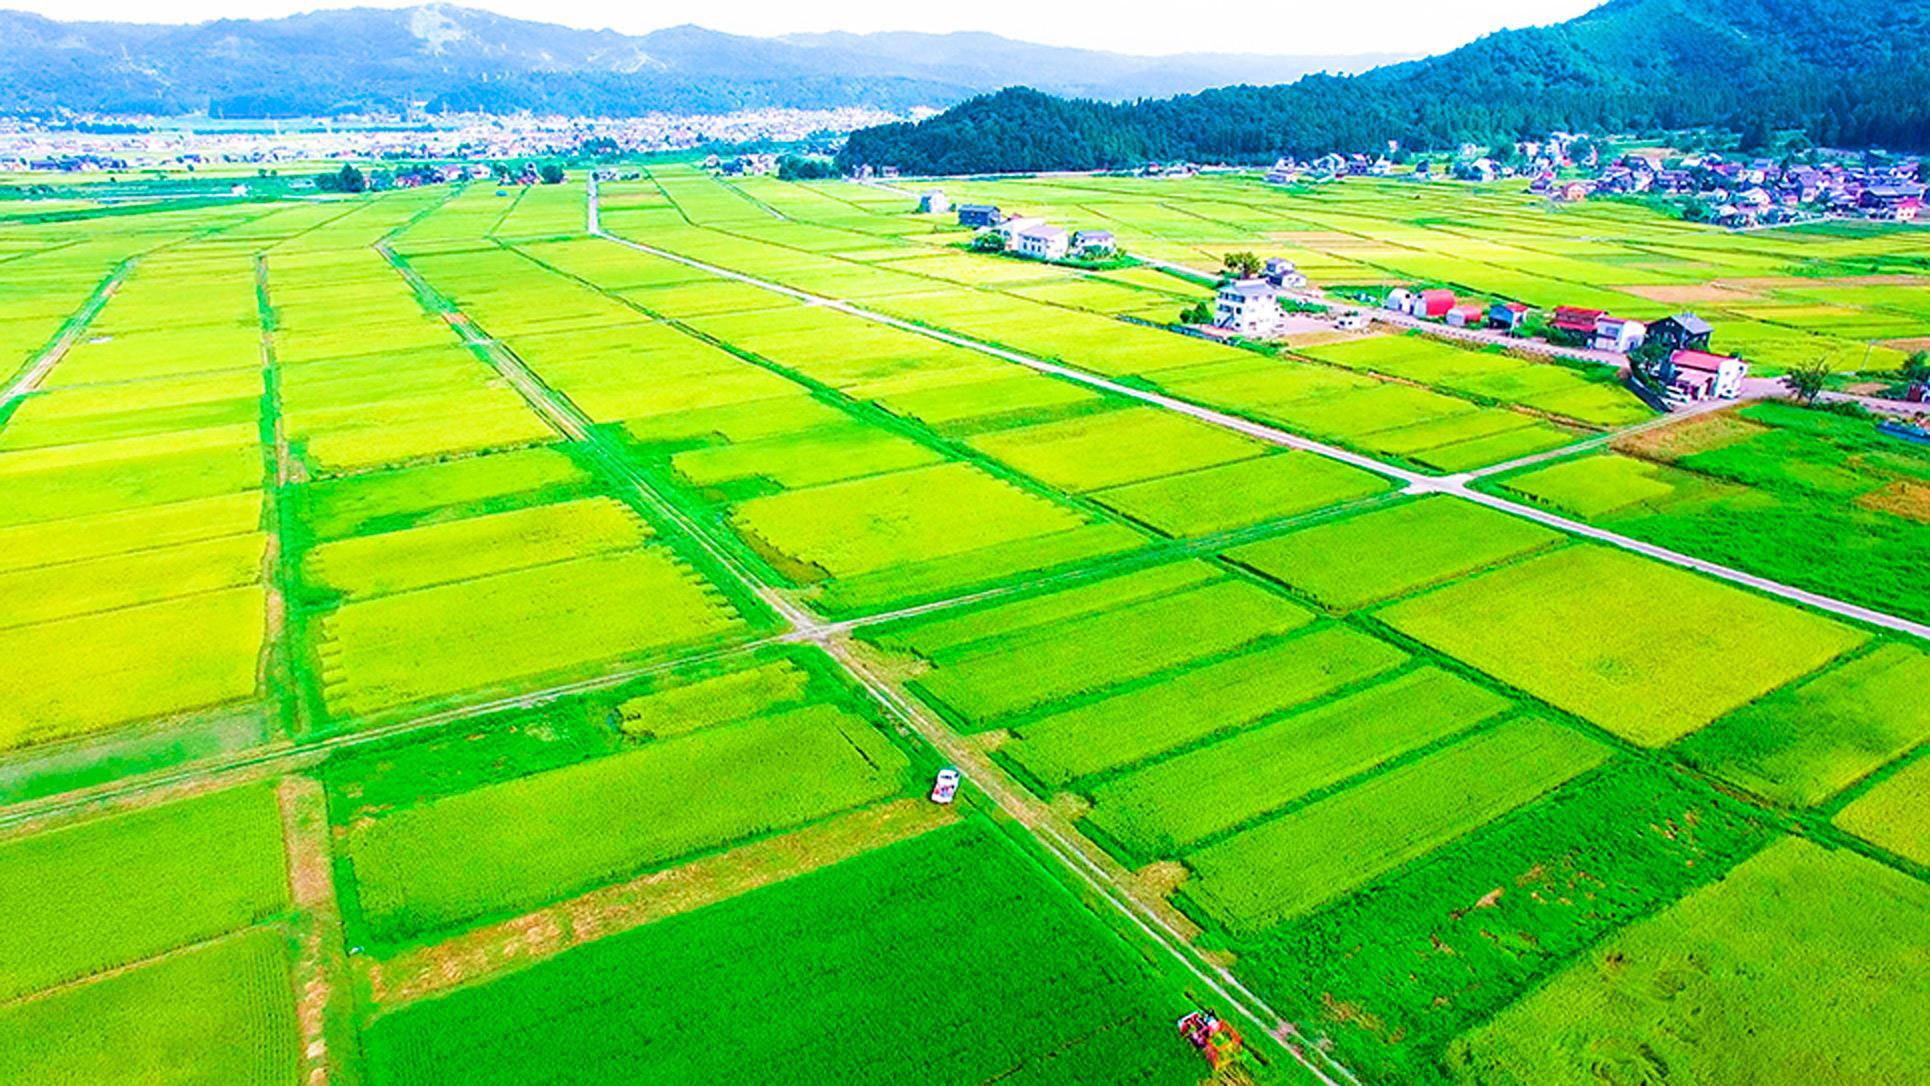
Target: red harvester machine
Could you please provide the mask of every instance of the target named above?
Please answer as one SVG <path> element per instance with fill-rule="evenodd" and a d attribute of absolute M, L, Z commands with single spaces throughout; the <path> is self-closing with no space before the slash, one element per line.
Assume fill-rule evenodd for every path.
<path fill-rule="evenodd" d="M 1240 1034 L 1232 1024 L 1204 1010 L 1196 1010 L 1179 1019 L 1177 1025 L 1180 1035 L 1195 1047 L 1214 1069 L 1221 1068 L 1233 1059 L 1243 1044 Z"/>

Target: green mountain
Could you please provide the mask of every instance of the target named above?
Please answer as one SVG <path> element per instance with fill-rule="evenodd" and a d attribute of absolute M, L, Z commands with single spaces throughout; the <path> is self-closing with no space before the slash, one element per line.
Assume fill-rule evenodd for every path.
<path fill-rule="evenodd" d="M 920 123 L 888 125 L 854 132 L 840 160 L 846 165 L 888 164 L 921 174 L 1110 168 L 1158 160 L 1265 162 L 1282 153 L 1298 156 L 1383 149 L 1389 139 L 1415 148 L 1443 148 L 1560 130 L 1634 131 L 1716 124 L 1743 130 L 1800 126 L 1822 144 L 1930 148 L 1930 0 L 1612 0 L 1576 19 L 1553 26 L 1495 33 L 1446 54 L 1345 77 L 1314 75 L 1285 86 L 1238 86 L 1129 105 L 1058 99 L 1023 87 L 973 99 Z"/>

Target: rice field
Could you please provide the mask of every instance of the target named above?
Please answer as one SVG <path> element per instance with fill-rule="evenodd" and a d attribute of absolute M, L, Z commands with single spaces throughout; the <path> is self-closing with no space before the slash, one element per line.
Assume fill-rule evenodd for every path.
<path fill-rule="evenodd" d="M 1214 1081 L 1303 1086 L 1314 1081 L 1270 1032 L 1276 1013 L 1327 1075 L 1374 1083 L 1904 1080 L 1922 1061 L 1913 942 L 1930 854 L 1923 646 L 1909 633 L 1830 616 L 1517 516 L 1531 506 L 1891 614 L 1921 619 L 1923 454 L 1852 416 L 1763 401 L 1625 433 L 1653 413 L 1602 372 L 1411 336 L 1306 335 L 1262 349 L 1173 334 L 1229 249 L 1286 257 L 1337 294 L 1401 284 L 1652 317 L 1693 305 L 1763 373 L 1820 356 L 1883 371 L 1925 314 L 1918 285 L 1856 273 L 1911 235 L 1724 234 L 1609 203 L 1550 208 L 1506 188 L 1366 180 L 1284 191 L 1238 175 L 947 180 L 948 195 L 1116 232 L 1132 256 L 1103 272 L 969 252 L 967 235 L 890 188 L 715 175 L 675 156 L 626 165 L 601 187 L 603 226 L 671 257 L 584 234 L 584 185 L 471 184 L 193 208 L 73 206 L 0 230 L 0 856 L 0 1080 L 43 1083 L 426 1084 L 749 1081 L 1198 1084 L 1211 1072 L 1173 1027 L 1192 1008 L 1230 1014 L 1250 1052 Z M 1346 448 L 1364 463 L 1271 442 L 996 354 L 1003 348 Z M 852 305 L 818 305 L 684 263 L 686 258 Z M 1222 964 L 1240 985 L 1203 984 L 1186 962 Z M 949 805 L 930 798 L 942 767 L 963 775 Z"/>

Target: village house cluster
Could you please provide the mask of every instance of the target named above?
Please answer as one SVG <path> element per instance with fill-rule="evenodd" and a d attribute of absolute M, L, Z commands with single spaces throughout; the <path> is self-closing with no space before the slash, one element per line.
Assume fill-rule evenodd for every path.
<path fill-rule="evenodd" d="M 1093 229 L 1071 231 L 1050 224 L 1042 217 L 1004 213 L 998 206 L 982 204 L 960 204 L 955 210 L 957 225 L 978 231 L 980 237 L 995 233 L 1000 238 L 1006 251 L 1030 258 L 1050 261 L 1070 258 L 1103 259 L 1117 253 L 1116 237 L 1109 231 Z M 929 190 L 919 197 L 919 212 L 931 214 L 944 214 L 954 206 L 941 190 Z"/>
<path fill-rule="evenodd" d="M 1918 158 L 1881 164 L 1832 161 L 1782 164 L 1763 158 L 1746 158 L 1713 154 L 1686 156 L 1668 163 L 1658 155 L 1624 155 L 1607 165 L 1593 179 L 1556 182 L 1551 175 L 1538 178 L 1530 190 L 1559 200 L 1581 200 L 1593 195 L 1653 195 L 1693 197 L 1705 205 L 1713 222 L 1740 227 L 1797 221 L 1824 215 L 1898 222 L 1913 222 L 1921 211 L 1925 190 Z"/>
<path fill-rule="evenodd" d="M 1308 281 L 1291 260 L 1271 258 L 1266 261 L 1261 276 L 1233 279 L 1221 285 L 1216 294 L 1213 318 L 1214 326 L 1231 334 L 1258 338 L 1278 334 L 1287 320 L 1281 301 L 1283 294 L 1306 287 Z"/>

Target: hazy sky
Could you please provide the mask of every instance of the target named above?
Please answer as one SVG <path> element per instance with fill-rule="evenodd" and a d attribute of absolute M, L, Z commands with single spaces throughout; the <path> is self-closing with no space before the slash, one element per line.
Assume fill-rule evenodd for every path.
<path fill-rule="evenodd" d="M 604 0 L 474 0 L 466 5 L 521 18 L 637 33 L 688 22 L 737 33 L 765 36 L 796 31 L 984 30 L 1023 40 L 1145 54 L 1202 51 L 1285 54 L 1436 53 L 1496 29 L 1558 22 L 1596 5 L 1600 0 L 1282 0 L 1239 3 L 1168 4 L 1139 0 L 958 0 L 940 5 L 876 0 L 734 0 L 726 3 L 615 3 Z M 262 18 L 325 7 L 356 6 L 307 0 L 0 0 L 0 7 L 18 8 L 65 20 L 193 22 L 226 17 Z M 371 0 L 367 6 L 410 7 L 409 0 Z"/>

